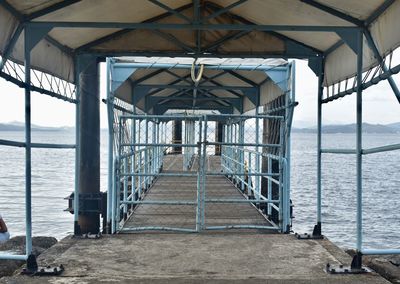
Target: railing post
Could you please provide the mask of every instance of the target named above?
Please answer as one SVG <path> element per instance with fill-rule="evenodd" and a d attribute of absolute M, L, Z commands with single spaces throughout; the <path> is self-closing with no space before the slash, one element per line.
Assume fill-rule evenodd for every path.
<path fill-rule="evenodd" d="M 152 151 L 151 160 L 152 176 L 152 182 L 154 181 L 156 173 L 156 163 L 157 157 L 156 153 L 157 145 L 156 147 L 157 140 L 157 136 L 156 138 L 157 132 L 157 124 L 154 120 L 152 123 L 152 133 L 153 131 L 152 138 L 152 144 L 153 142 Z"/>
<path fill-rule="evenodd" d="M 322 107 L 323 85 L 324 75 L 323 64 L 320 75 L 319 73 L 318 82 L 318 99 L 317 103 L 318 107 L 317 112 L 317 223 L 313 231 L 313 236 L 321 236 L 322 232 L 322 154 L 321 150 L 322 146 Z"/>
<path fill-rule="evenodd" d="M 284 141 L 283 137 L 284 133 L 283 134 L 284 127 L 283 122 L 279 122 L 279 142 L 280 146 L 279 153 L 279 199 L 280 203 L 279 210 L 279 221 L 281 229 L 281 232 L 285 232 L 286 228 L 286 221 L 285 217 L 286 207 L 286 196 L 284 188 L 284 173 L 283 168 L 284 170 L 283 157 L 284 159 L 283 152 Z"/>
<path fill-rule="evenodd" d="M 112 63 L 110 58 L 106 58 L 106 81 L 107 103 L 108 134 L 108 178 L 107 201 L 107 218 L 105 232 L 107 233 L 111 233 L 111 215 L 112 197 L 114 178 L 113 180 L 114 172 L 114 107 L 114 99 L 113 95 L 111 91 L 111 82 L 110 82 L 112 74 Z M 76 188 L 75 195 L 79 195 L 79 163 L 76 168 L 77 173 L 75 174 L 76 182 Z M 77 111 L 76 126 L 76 134 L 79 138 L 79 131 L 78 131 L 80 123 L 80 116 L 79 111 Z M 74 214 L 75 216 L 75 227 L 79 226 L 78 225 L 78 211 Z M 76 203 L 74 207 L 76 208 L 79 206 L 78 203 L 79 198 L 76 198 Z M 77 93 L 79 93 L 79 89 L 77 87 Z M 78 77 L 76 80 L 80 83 Z M 78 152 L 78 146 L 76 152 Z"/>
<path fill-rule="evenodd" d="M 272 181 L 269 179 L 268 178 L 267 185 L 267 199 L 270 200 L 272 199 Z M 270 157 L 267 157 L 267 168 L 268 174 L 269 176 L 272 172 L 272 162 Z M 271 215 L 271 203 L 268 203 L 267 208 L 267 214 L 269 218 Z"/>
<path fill-rule="evenodd" d="M 244 150 L 245 150 L 243 145 L 240 146 L 239 164 L 239 171 L 244 174 L 245 170 L 244 163 Z M 240 120 L 239 127 L 239 137 L 240 135 L 239 143 L 244 144 L 245 141 L 244 136 L 245 135 L 244 132 L 245 122 L 244 120 Z M 241 176 L 240 187 L 241 191 L 244 192 L 245 185 L 244 182 L 245 176 L 243 175 Z"/>
<path fill-rule="evenodd" d="M 203 151 L 202 156 L 203 162 L 202 169 L 203 167 L 202 182 L 202 190 L 201 205 L 202 203 L 201 218 L 202 228 L 205 228 L 205 209 L 206 203 L 205 205 L 206 189 L 206 175 L 207 169 L 206 171 L 207 166 L 206 162 L 207 154 L 207 131 L 208 123 L 207 116 L 204 116 L 204 120 L 203 139 Z"/>
<path fill-rule="evenodd" d="M 144 173 L 146 174 L 145 178 L 144 177 L 145 185 L 145 191 L 147 191 L 149 184 L 149 180 L 150 176 L 146 175 L 150 173 L 149 172 L 149 151 L 150 147 L 148 146 L 149 140 L 149 121 L 147 117 L 146 116 L 145 123 L 145 142 L 146 146 L 145 147 L 145 155 L 144 159 L 145 159 Z"/>
<path fill-rule="evenodd" d="M 199 130 L 198 149 L 197 147 L 198 155 L 198 161 L 197 182 L 197 195 L 196 226 L 196 230 L 197 232 L 201 231 L 202 227 L 202 217 L 203 205 L 201 201 L 202 183 L 203 168 L 202 149 L 202 121 L 200 118 L 199 123 Z"/>
<path fill-rule="evenodd" d="M 31 92 L 30 88 L 31 84 L 31 49 L 28 43 L 29 39 L 29 33 L 26 27 L 24 32 L 25 38 L 24 52 L 25 82 L 26 86 L 24 92 L 25 90 L 25 215 L 26 237 L 26 256 L 30 256 L 32 253 L 32 209 L 31 205 L 32 201 L 31 190 Z"/>
<path fill-rule="evenodd" d="M 356 153 L 357 159 L 356 163 L 357 185 L 357 241 L 356 248 L 358 253 L 362 251 L 362 191 L 362 84 L 363 52 L 363 34 L 359 30 L 358 35 L 357 71 L 357 86 L 356 109 L 356 119 L 357 123 L 356 138 Z M 359 267 L 356 267 L 361 269 L 361 258 L 360 260 Z"/>
<path fill-rule="evenodd" d="M 123 185 L 123 201 L 126 202 L 127 201 L 128 193 L 128 176 L 124 176 Z M 128 163 L 127 158 L 128 157 L 124 158 L 123 168 L 124 168 L 123 172 L 126 173 L 128 173 Z M 124 214 L 124 219 L 128 218 L 127 217 L 128 210 L 128 206 L 125 202 L 124 204 L 123 212 Z"/>
<path fill-rule="evenodd" d="M 257 153 L 255 162 L 256 163 L 255 167 L 255 171 L 257 174 L 261 173 L 260 168 L 260 159 L 259 150 L 260 150 L 258 145 L 260 144 L 259 135 L 259 128 L 260 130 L 259 123 L 259 119 L 260 118 L 256 117 L 256 143 L 257 145 L 255 149 Z M 256 176 L 255 179 L 257 196 L 256 199 L 259 200 L 260 198 L 261 191 L 260 182 L 261 176 Z M 259 106 L 257 106 L 256 109 L 256 116 L 260 115 L 259 114 Z"/>
<path fill-rule="evenodd" d="M 136 118 L 132 118 L 131 123 L 131 130 L 132 134 L 131 135 L 131 142 L 133 145 L 131 148 L 133 151 L 131 161 L 131 173 L 134 174 L 136 171 L 136 156 L 137 146 L 134 145 L 136 143 Z M 136 189 L 136 179 L 138 178 L 133 175 L 132 175 L 131 180 L 131 196 L 132 194 L 131 200 L 137 200 Z M 134 116 L 136 113 L 136 107 L 134 104 L 132 108 Z M 134 206 L 130 207 L 133 208 L 133 207 Z"/>

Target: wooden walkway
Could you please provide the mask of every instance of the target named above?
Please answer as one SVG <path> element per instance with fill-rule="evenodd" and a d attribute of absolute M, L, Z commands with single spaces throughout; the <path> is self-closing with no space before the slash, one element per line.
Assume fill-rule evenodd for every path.
<path fill-rule="evenodd" d="M 169 227 L 185 229 L 196 229 L 196 205 L 170 205 L 148 204 L 141 204 L 135 208 L 133 213 L 124 225 L 125 230 L 141 227 Z M 248 203 L 206 203 L 205 210 L 205 226 L 228 226 L 245 225 L 270 226 L 269 222 L 260 214 L 252 204 Z M 182 201 L 197 202 L 197 177 L 177 176 L 160 176 L 146 194 L 144 201 Z M 206 188 L 205 199 L 234 199 L 243 200 L 246 198 L 242 194 L 228 179 L 223 176 L 206 176 Z M 191 171 L 183 171 L 183 155 L 167 155 L 164 159 L 163 173 L 197 173 L 197 160 L 195 160 Z M 207 171 L 214 172 L 220 172 L 220 157 L 216 156 L 208 156 L 207 161 Z"/>

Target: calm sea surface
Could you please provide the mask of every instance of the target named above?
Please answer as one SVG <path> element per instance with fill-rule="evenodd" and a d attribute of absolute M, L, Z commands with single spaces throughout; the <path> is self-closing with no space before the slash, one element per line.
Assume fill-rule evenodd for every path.
<path fill-rule="evenodd" d="M 400 151 L 364 156 L 364 171 L 363 185 L 364 189 L 364 246 L 371 248 L 379 248 L 400 247 L 400 212 L 399 208 L 400 202 Z M 49 235 L 61 238 L 73 232 L 72 215 L 63 211 L 67 206 L 66 198 L 74 189 L 74 150 L 42 149 L 32 149 L 33 235 Z M 355 240 L 356 197 L 355 186 L 355 155 L 345 155 L 323 154 L 323 232 L 333 241 L 342 247 L 354 247 Z M 316 136 L 312 134 L 302 134 L 294 133 L 292 137 L 292 199 L 295 206 L 294 211 L 293 230 L 297 232 L 311 232 L 316 216 Z M 0 212 L 6 220 L 12 236 L 24 234 L 24 149 L 0 146 Z M 58 143 L 74 143 L 74 132 L 33 132 L 33 142 Z M 324 134 L 323 147 L 336 148 L 355 148 L 355 134 Z M 364 147 L 373 147 L 389 144 L 400 143 L 400 134 L 364 134 Z M 104 191 L 107 183 L 107 133 L 102 131 L 101 162 L 101 186 Z M 6 139 L 23 141 L 23 132 L 0 132 L 0 139 Z"/>

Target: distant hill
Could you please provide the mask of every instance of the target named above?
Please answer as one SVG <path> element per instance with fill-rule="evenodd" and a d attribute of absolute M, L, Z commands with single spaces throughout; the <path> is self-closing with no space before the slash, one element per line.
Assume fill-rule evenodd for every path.
<path fill-rule="evenodd" d="M 24 131 L 25 129 L 24 124 L 20 122 L 12 122 L 10 123 L 0 123 L 0 131 Z M 71 127 L 45 127 L 32 124 L 31 126 L 31 130 L 34 131 L 61 131 L 72 130 L 75 128 Z"/>
<path fill-rule="evenodd" d="M 400 133 L 400 122 L 396 123 L 392 123 L 385 126 L 387 126 L 394 129 L 398 130 Z"/>
<path fill-rule="evenodd" d="M 400 123 L 394 123 L 386 125 L 374 124 L 363 123 L 362 127 L 363 129 L 363 133 L 378 133 L 376 134 L 383 133 L 400 133 Z M 356 133 L 356 124 L 348 124 L 346 125 L 327 125 L 322 127 L 322 133 Z M 295 133 L 317 133 L 317 127 L 311 128 L 294 128 L 293 131 Z"/>

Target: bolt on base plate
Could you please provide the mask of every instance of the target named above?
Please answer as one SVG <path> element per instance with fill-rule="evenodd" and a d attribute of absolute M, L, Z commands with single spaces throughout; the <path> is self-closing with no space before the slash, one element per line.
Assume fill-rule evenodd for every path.
<path fill-rule="evenodd" d="M 325 237 L 322 235 L 318 235 L 310 234 L 306 233 L 302 234 L 295 233 L 296 238 L 300 240 L 311 239 L 322 239 Z"/>
<path fill-rule="evenodd" d="M 43 267 L 38 267 L 37 270 L 30 270 L 26 268 L 23 269 L 21 273 L 21 274 L 25 275 L 34 276 L 57 276 L 61 274 L 64 270 L 63 264 L 59 266 L 53 267 L 49 266 Z"/>
<path fill-rule="evenodd" d="M 364 267 L 358 268 L 353 268 L 350 266 L 336 265 L 332 265 L 328 263 L 326 266 L 326 272 L 332 274 L 357 274 L 368 273 L 372 271 L 368 268 L 363 266 Z"/>

